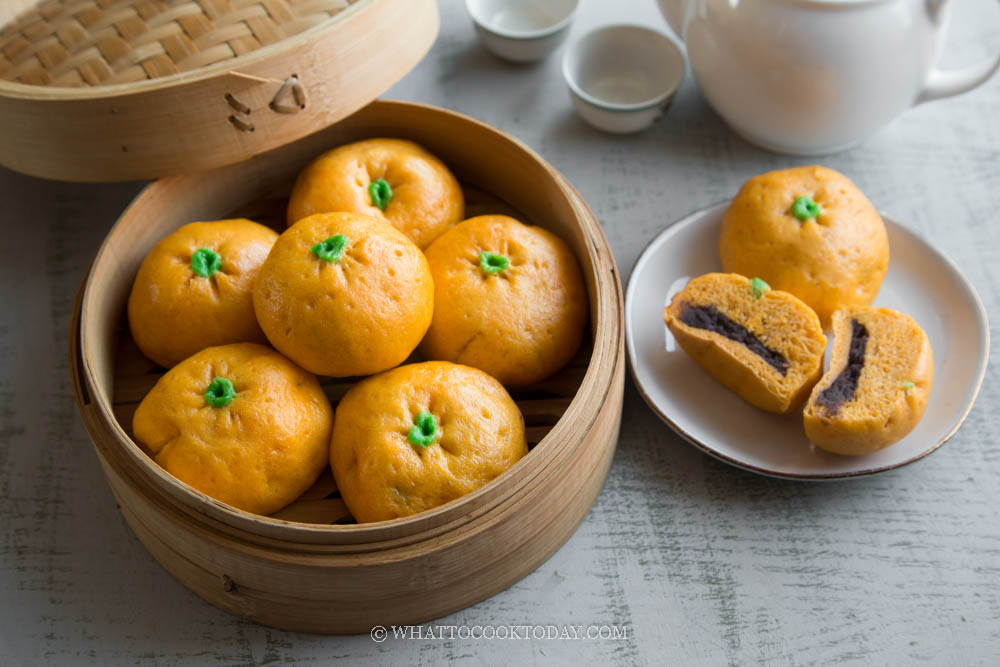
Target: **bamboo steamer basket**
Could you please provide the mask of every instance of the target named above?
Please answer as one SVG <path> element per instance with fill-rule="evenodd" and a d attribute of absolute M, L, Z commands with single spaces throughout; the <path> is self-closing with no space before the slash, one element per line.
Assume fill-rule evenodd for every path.
<path fill-rule="evenodd" d="M 0 165 L 35 176 L 82 182 L 136 180 L 201 170 L 237 163 L 326 127 L 375 99 L 416 65 L 431 47 L 439 28 L 436 0 L 1 0 L 0 5 Z"/>
<path fill-rule="evenodd" d="M 169 176 L 148 186 L 122 215 L 104 242 L 79 292 L 70 335 L 70 366 L 79 409 L 123 516 L 152 555 L 186 587 L 226 611 L 282 628 L 330 633 L 363 632 L 375 625 L 418 623 L 460 609 L 502 590 L 537 567 L 571 535 L 601 490 L 613 454 L 621 413 L 624 374 L 622 296 L 614 261 L 598 222 L 574 189 L 533 152 L 509 137 L 469 118 L 431 107 L 395 102 L 370 102 L 416 65 L 435 40 L 439 20 L 434 0 L 8 0 L 0 5 L 0 164 L 32 175 L 73 181 L 110 181 Z M 139 354 L 123 320 L 124 303 L 140 261 L 156 241 L 188 221 L 244 215 L 282 228 L 285 199 L 297 172 L 311 157 L 332 146 L 373 135 L 414 138 L 447 162 L 465 186 L 469 213 L 506 212 L 551 229 L 571 244 L 582 266 L 590 296 L 591 334 L 579 356 L 559 375 L 515 395 L 527 423 L 531 453 L 506 473 L 478 491 L 442 507 L 405 519 L 358 526 L 350 517 L 328 473 L 294 504 L 269 518 L 241 512 L 205 496 L 166 474 L 133 441 L 130 430 L 134 408 L 163 372 Z M 352 383 L 326 379 L 324 389 L 335 403 Z"/>
<path fill-rule="evenodd" d="M 540 565 L 566 541 L 585 516 L 603 486 L 615 448 L 622 409 L 624 374 L 622 293 L 613 256 L 595 216 L 568 182 L 532 150 L 501 132 L 461 114 L 413 103 L 378 101 L 314 135 L 240 163 L 205 173 L 171 176 L 147 186 L 120 217 L 97 254 L 78 296 L 71 333 L 70 363 L 78 406 L 123 516 L 152 555 L 184 585 L 219 608 L 277 628 L 326 633 L 368 632 L 374 625 L 415 624 L 459 610 L 510 586 Z M 465 187 L 470 215 L 506 211 L 553 231 L 569 244 L 579 260 L 590 298 L 590 333 L 578 358 L 553 378 L 513 395 L 525 416 L 532 451 L 516 465 L 480 490 L 433 510 L 402 519 L 361 525 L 352 522 L 328 474 L 292 506 L 269 518 L 239 511 L 201 494 L 164 472 L 134 443 L 130 432 L 133 409 L 162 372 L 136 352 L 122 314 L 133 278 L 145 254 L 161 238 L 186 222 L 241 214 L 281 225 L 285 198 L 298 171 L 309 159 L 332 146 L 376 135 L 416 140 L 442 159 Z M 323 387 L 335 403 L 351 383 L 326 379 Z"/>

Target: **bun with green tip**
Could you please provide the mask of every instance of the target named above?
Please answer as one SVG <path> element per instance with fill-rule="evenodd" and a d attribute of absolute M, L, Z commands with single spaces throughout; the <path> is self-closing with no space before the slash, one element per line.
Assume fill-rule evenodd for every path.
<path fill-rule="evenodd" d="M 514 401 L 498 380 L 472 367 L 445 362 L 433 361 L 400 366 L 357 382 L 337 405 L 330 445 L 330 466 L 344 502 L 359 523 L 388 520 L 432 509 L 482 487 L 519 461 L 528 451 L 523 417 Z"/>
<path fill-rule="evenodd" d="M 804 412 L 804 423 L 807 437 L 820 448 L 842 455 L 865 455 L 890 446 L 910 433 L 923 417 L 932 387 L 934 372 L 933 353 L 927 335 L 913 318 L 898 311 L 884 308 L 856 307 L 839 310 L 833 316 L 834 344 L 830 367 L 813 390 Z"/>
<path fill-rule="evenodd" d="M 791 294 L 771 289 L 766 282 L 758 278 L 751 279 L 735 274 L 710 273 L 693 279 L 675 296 L 664 312 L 665 322 L 682 349 L 717 380 L 751 404 L 769 412 L 786 413 L 799 408 L 820 376 L 826 342 L 818 317 L 808 306 Z"/>
<path fill-rule="evenodd" d="M 412 141 L 388 138 L 374 138 L 340 146 L 318 156 L 299 174 L 289 200 L 287 219 L 289 226 L 302 219 L 318 213 L 347 212 L 366 214 L 387 222 L 409 237 L 422 250 L 450 227 L 464 218 L 465 203 L 461 187 L 446 165 L 428 151 Z"/>
<path fill-rule="evenodd" d="M 815 310 L 825 328 L 829 328 L 833 311 L 841 307 L 870 305 L 875 299 L 887 270 L 889 258 L 888 238 L 884 223 L 873 205 L 847 177 L 833 170 L 816 165 L 769 172 L 753 177 L 744 184 L 724 215 L 719 241 L 719 254 L 724 271 L 762 279 L 774 289 L 792 293 Z"/>
<path fill-rule="evenodd" d="M 259 322 L 270 343 L 285 356 L 312 373 L 335 377 L 363 376 L 389 369 L 405 361 L 429 328 L 433 310 L 433 282 L 425 255 L 404 234 L 380 219 L 357 213 L 340 212 L 311 215 L 285 230 L 264 263 L 253 288 L 253 305 Z"/>
<path fill-rule="evenodd" d="M 437 238 L 425 252 L 434 278 L 435 301 L 432 323 L 420 347 L 426 358 L 449 361 L 480 368 L 508 386 L 524 386 L 545 379 L 566 365 L 579 348 L 590 309 L 583 281 L 575 255 L 563 241 L 550 232 L 503 215 L 483 215 L 463 221 Z"/>
<path fill-rule="evenodd" d="M 207 222 L 195 222 L 183 226 L 156 244 L 143 261 L 135 278 L 128 302 L 128 319 L 133 338 L 144 355 L 161 366 L 169 368 L 207 347 L 242 342 L 265 343 L 266 339 L 255 317 L 251 294 L 253 281 L 278 236 L 273 230 L 249 220 L 236 219 Z"/>
<path fill-rule="evenodd" d="M 333 410 L 317 379 L 270 348 L 263 345 L 242 343 L 206 348 L 184 360 L 162 375 L 136 408 L 131 422 L 135 440 L 153 461 L 174 477 L 216 500 L 242 510 L 268 516 L 292 502 L 313 485 L 328 463 Z"/>

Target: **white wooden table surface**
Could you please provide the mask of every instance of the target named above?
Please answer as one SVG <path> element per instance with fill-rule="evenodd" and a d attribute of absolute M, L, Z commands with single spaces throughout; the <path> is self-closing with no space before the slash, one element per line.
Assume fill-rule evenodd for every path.
<path fill-rule="evenodd" d="M 930 458 L 897 471 L 847 482 L 817 484 L 777 481 L 744 473 L 708 458 L 680 440 L 647 409 L 629 382 L 619 446 L 605 490 L 575 536 L 534 574 L 494 598 L 438 622 L 454 626 L 627 626 L 624 639 L 410 639 L 312 636 L 269 629 L 223 614 L 188 592 L 154 562 L 127 527 L 116 508 L 73 403 L 66 361 L 66 334 L 75 288 L 101 239 L 141 184 L 82 185 L 47 182 L 0 170 L 0 544 L 0 665 L 326 665 L 338 658 L 391 664 L 571 664 L 1000 665 L 1000 368 L 995 355 L 977 405 L 956 437 Z M 686 213 L 729 197 L 747 177 L 764 170 L 806 163 L 758 151 L 729 133 L 688 78 L 668 115 L 646 134 L 622 138 L 594 132 L 573 115 L 556 56 L 537 66 L 515 67 L 496 60 L 479 47 L 461 1 L 442 2 L 442 30 L 431 55 L 387 96 L 428 102 L 468 113 L 526 141 L 576 184 L 604 224 L 624 278 L 649 238 Z M 993 340 L 1000 336 L 1000 80 L 973 93 L 913 110 L 859 148 L 822 161 L 852 177 L 877 205 L 922 234 L 957 261 L 977 287 L 993 320 Z M 957 4 L 946 63 L 969 63 L 1000 47 L 1000 8 L 994 0 L 964 0 Z M 570 38 L 606 21 L 642 22 L 667 30 L 651 0 L 585 0 Z"/>

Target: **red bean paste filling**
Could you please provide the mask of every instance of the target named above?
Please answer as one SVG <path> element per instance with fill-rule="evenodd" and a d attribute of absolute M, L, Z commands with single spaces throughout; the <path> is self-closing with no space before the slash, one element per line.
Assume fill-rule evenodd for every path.
<path fill-rule="evenodd" d="M 783 376 L 787 374 L 789 363 L 785 356 L 779 352 L 768 347 L 755 335 L 746 328 L 727 316 L 712 305 L 693 305 L 688 302 L 683 302 L 681 308 L 680 321 L 690 327 L 709 331 L 746 346 L 749 350 L 760 357 Z"/>
<path fill-rule="evenodd" d="M 842 405 L 852 400 L 856 392 L 860 376 L 864 365 L 866 348 L 869 337 L 869 333 L 865 326 L 852 318 L 851 324 L 852 332 L 847 364 L 833 382 L 817 396 L 816 402 L 824 407 L 831 413 L 837 413 Z"/>

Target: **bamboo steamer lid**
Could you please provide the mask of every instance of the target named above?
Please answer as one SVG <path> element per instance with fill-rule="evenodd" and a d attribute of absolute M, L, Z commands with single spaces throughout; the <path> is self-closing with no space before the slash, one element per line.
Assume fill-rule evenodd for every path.
<path fill-rule="evenodd" d="M 337 122 L 376 98 L 414 67 L 429 50 L 437 34 L 439 18 L 434 0 L 6 0 L 0 4 L 0 164 L 16 171 L 57 180 L 96 182 L 145 179 L 230 165 L 295 140 Z"/>

